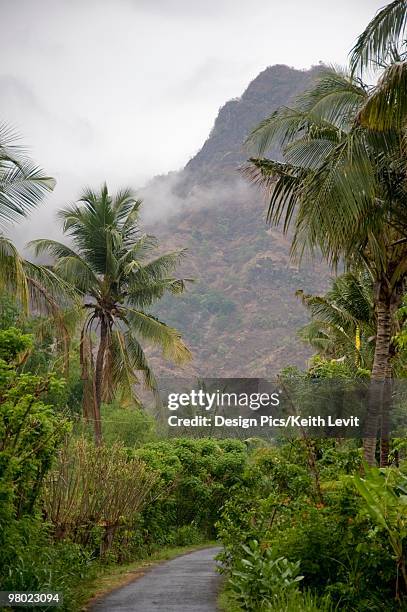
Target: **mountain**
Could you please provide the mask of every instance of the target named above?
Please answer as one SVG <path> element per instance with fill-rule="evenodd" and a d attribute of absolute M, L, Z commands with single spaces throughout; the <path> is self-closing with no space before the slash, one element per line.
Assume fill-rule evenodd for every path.
<path fill-rule="evenodd" d="M 196 279 L 183 296 L 167 296 L 155 312 L 181 331 L 194 356 L 193 363 L 184 370 L 184 375 L 235 377 L 271 376 L 288 364 L 304 365 L 310 352 L 296 337 L 296 331 L 307 322 L 307 314 L 295 294 L 297 289 L 312 292 L 324 291 L 329 275 L 325 266 L 317 262 L 309 262 L 298 268 L 289 259 L 289 240 L 280 229 L 268 227 L 265 222 L 266 203 L 263 194 L 244 180 L 239 168 L 249 155 L 242 145 L 251 130 L 278 107 L 287 103 L 310 84 L 319 68 L 302 71 L 278 64 L 261 72 L 249 85 L 241 97 L 228 101 L 220 110 L 210 135 L 201 149 L 180 172 L 156 178 L 146 189 L 144 195 L 146 205 L 157 211 L 165 204 L 173 213 L 164 221 L 150 224 L 149 231 L 155 234 L 166 249 L 187 247 L 187 254 L 181 268 L 182 275 Z M 154 354 L 153 359 L 161 374 L 175 371 Z"/>
<path fill-rule="evenodd" d="M 220 172 L 235 172 L 240 164 L 247 159 L 247 151 L 245 152 L 243 144 L 252 129 L 279 107 L 285 105 L 294 97 L 303 91 L 310 83 L 321 68 L 315 67 L 308 71 L 296 70 L 284 65 L 275 65 L 264 70 L 251 82 L 241 97 L 228 101 L 220 110 L 211 133 L 200 151 L 187 164 L 185 170 L 191 173 L 197 181 L 216 178 Z"/>

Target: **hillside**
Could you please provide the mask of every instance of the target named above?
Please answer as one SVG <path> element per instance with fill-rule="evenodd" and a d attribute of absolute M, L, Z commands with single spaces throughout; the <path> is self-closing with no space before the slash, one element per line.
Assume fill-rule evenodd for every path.
<path fill-rule="evenodd" d="M 166 298 L 156 312 L 181 331 L 194 355 L 194 362 L 186 371 L 200 376 L 209 375 L 228 377 L 241 376 L 270 376 L 289 363 L 303 365 L 310 352 L 296 339 L 296 332 L 307 320 L 306 312 L 295 296 L 295 291 L 300 288 L 310 292 L 324 290 L 328 276 L 326 268 L 320 264 L 308 263 L 298 268 L 289 261 L 289 241 L 280 230 L 267 227 L 264 218 L 266 205 L 263 194 L 245 182 L 238 169 L 248 156 L 242 145 L 250 131 L 257 123 L 306 87 L 319 68 L 302 71 L 279 65 L 268 68 L 252 81 L 241 97 L 227 102 L 220 110 L 211 133 L 202 148 L 181 172 L 158 178 L 147 188 L 145 198 L 158 210 L 161 198 L 174 202 L 174 211 L 167 221 L 153 224 L 150 228 L 167 248 L 187 247 L 188 253 L 182 268 L 183 275 L 195 278 L 196 282 L 184 296 Z M 169 372 L 168 366 L 154 356 L 161 372 Z"/>

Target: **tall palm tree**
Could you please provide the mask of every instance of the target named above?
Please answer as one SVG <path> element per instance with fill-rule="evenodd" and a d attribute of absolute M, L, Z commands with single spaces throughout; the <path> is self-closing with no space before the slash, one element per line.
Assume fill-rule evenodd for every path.
<path fill-rule="evenodd" d="M 252 158 L 246 170 L 252 181 L 258 181 L 270 191 L 268 221 L 277 224 L 283 221 L 285 230 L 293 226 L 292 254 L 300 259 L 305 252 L 318 250 L 335 267 L 342 258 L 348 267 L 366 266 L 372 278 L 377 327 L 375 350 L 372 369 L 372 380 L 382 382 L 390 376 L 389 364 L 392 323 L 401 299 L 407 274 L 407 248 L 405 238 L 407 193 L 406 188 L 406 161 L 402 141 L 402 132 L 395 130 L 377 131 L 363 127 L 357 119 L 369 100 L 369 89 L 358 79 L 353 78 L 341 70 L 323 70 L 314 86 L 298 98 L 292 108 L 280 108 L 254 130 L 249 142 L 256 146 L 258 154 L 263 155 L 272 144 L 281 145 L 285 162 L 260 157 Z M 365 458 L 370 463 L 374 462 L 376 434 L 374 418 L 365 443 Z"/>
<path fill-rule="evenodd" d="M 140 232 L 138 219 L 141 203 L 128 188 L 111 197 L 105 184 L 98 193 L 88 189 L 82 195 L 79 202 L 60 211 L 59 216 L 63 224 L 63 231 L 71 239 L 72 247 L 50 239 L 39 239 L 31 243 L 37 256 L 46 253 L 55 259 L 53 272 L 82 296 L 82 305 L 85 315 L 81 331 L 81 362 L 84 385 L 84 417 L 94 422 L 96 442 L 100 443 L 102 439 L 100 409 L 103 400 L 110 401 L 119 387 L 130 397 L 134 392 L 137 370 L 141 370 L 148 386 L 154 390 L 157 384 L 142 347 L 143 340 L 161 348 L 165 357 L 179 363 L 190 359 L 190 353 L 177 331 L 147 312 L 146 309 L 168 292 L 179 293 L 184 290 L 184 280 L 176 279 L 170 275 L 183 256 L 184 251 L 155 255 L 157 240 Z M 94 347 L 95 331 L 99 336 Z"/>
<path fill-rule="evenodd" d="M 310 344 L 323 358 L 344 360 L 354 367 L 371 368 L 373 357 L 375 333 L 375 316 L 373 302 L 373 289 L 371 277 L 365 272 L 353 273 L 349 272 L 336 277 L 333 281 L 331 287 L 324 296 L 308 295 L 301 291 L 297 292 L 311 315 L 311 321 L 300 330 L 299 334 L 302 340 Z"/>
<path fill-rule="evenodd" d="M 10 239 L 2 233 L 13 222 L 18 222 L 27 216 L 34 208 L 40 204 L 47 192 L 52 191 L 55 185 L 55 180 L 48 176 L 28 158 L 23 148 L 17 144 L 17 138 L 14 132 L 4 124 L 0 124 L 0 289 L 9 291 L 16 295 L 25 310 L 28 306 L 30 290 L 25 263 Z M 40 271 L 34 266 L 30 269 L 34 275 L 38 275 Z"/>

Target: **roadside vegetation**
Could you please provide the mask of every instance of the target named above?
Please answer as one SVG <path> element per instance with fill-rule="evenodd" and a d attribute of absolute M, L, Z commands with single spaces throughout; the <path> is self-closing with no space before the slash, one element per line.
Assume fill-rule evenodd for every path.
<path fill-rule="evenodd" d="M 350 612 L 406 610 L 407 606 L 407 438 L 391 438 L 386 427 L 389 380 L 407 377 L 407 160 L 405 151 L 407 115 L 406 1 L 396 0 L 379 12 L 356 43 L 348 70 L 321 68 L 313 85 L 289 107 L 281 108 L 255 128 L 248 142 L 254 152 L 244 172 L 265 189 L 269 200 L 268 221 L 293 232 L 292 258 L 320 254 L 330 263 L 336 275 L 325 295 L 298 294 L 311 319 L 299 332 L 298 342 L 306 342 L 316 352 L 305 371 L 287 367 L 279 377 L 296 385 L 324 379 L 360 380 L 370 385 L 368 431 L 364 439 L 274 439 L 170 438 L 152 416 L 140 391 L 142 383 L 156 399 L 157 379 L 145 349 L 152 345 L 176 366 L 192 358 L 177 329 L 156 317 L 155 307 L 163 298 L 167 304 L 187 289 L 188 281 L 176 275 L 184 250 L 163 254 L 155 237 L 144 234 L 139 219 L 141 203 L 130 188 L 111 195 L 107 186 L 84 192 L 76 204 L 60 211 L 64 241 L 37 238 L 31 245 L 33 261 L 23 258 L 5 233 L 0 237 L 0 591 L 58 591 L 64 594 L 63 610 L 77 611 L 96 593 L 116 585 L 150 563 L 216 541 L 223 545 L 219 557 L 225 584 L 218 603 L 224 611 Z M 0 128 L 0 219 L 2 231 L 31 212 L 54 187 L 54 181 L 28 159 L 5 127 Z M 212 290 L 199 294 L 199 283 L 185 299 L 192 305 L 203 302 L 210 315 L 226 322 L 235 305 Z M 277 145 L 283 153 L 283 161 L 266 157 Z M 367 85 L 366 71 L 376 71 L 377 85 Z"/>

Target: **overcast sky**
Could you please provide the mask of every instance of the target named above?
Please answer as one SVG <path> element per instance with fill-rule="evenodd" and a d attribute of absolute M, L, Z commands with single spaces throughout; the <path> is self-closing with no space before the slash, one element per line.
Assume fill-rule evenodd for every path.
<path fill-rule="evenodd" d="M 98 186 L 105 178 L 113 188 L 125 183 L 137 187 L 156 174 L 180 168 L 197 152 L 207 136 L 220 106 L 229 99 L 240 95 L 252 79 L 267 66 L 282 63 L 299 68 L 307 68 L 320 61 L 344 63 L 355 39 L 384 0 L 26 0 L 1 0 L 0 68 L 1 104 L 0 119 L 15 126 L 37 162 L 57 179 L 58 184 L 47 210 L 75 198 L 83 185 Z"/>

